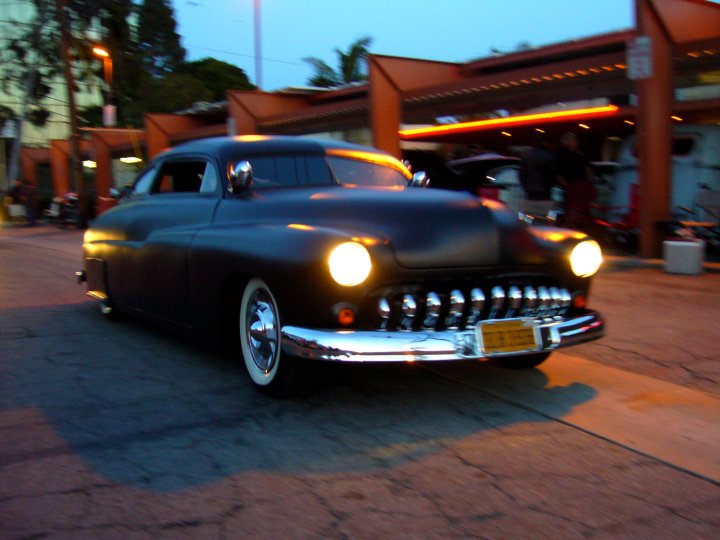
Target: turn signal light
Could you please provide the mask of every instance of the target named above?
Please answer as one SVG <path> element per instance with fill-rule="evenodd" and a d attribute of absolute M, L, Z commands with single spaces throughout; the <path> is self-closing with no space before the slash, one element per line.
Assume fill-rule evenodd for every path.
<path fill-rule="evenodd" d="M 344 308 L 339 311 L 337 317 L 338 323 L 342 326 L 349 326 L 353 324 L 355 320 L 355 314 L 352 309 L 348 308 Z"/>

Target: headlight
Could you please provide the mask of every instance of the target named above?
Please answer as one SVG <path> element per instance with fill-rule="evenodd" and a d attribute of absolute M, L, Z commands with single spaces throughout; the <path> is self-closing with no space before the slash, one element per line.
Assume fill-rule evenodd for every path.
<path fill-rule="evenodd" d="M 328 261 L 330 272 L 334 280 L 339 284 L 345 286 L 352 286 L 360 284 L 366 279 L 370 272 L 372 265 L 369 253 L 363 245 L 356 242 L 346 242 L 336 247 L 330 254 Z"/>
<path fill-rule="evenodd" d="M 583 277 L 589 277 L 597 272 L 602 262 L 602 253 L 599 244 L 593 240 L 587 240 L 577 244 L 572 251 L 570 255 L 570 263 L 572 271 L 576 276 Z"/>

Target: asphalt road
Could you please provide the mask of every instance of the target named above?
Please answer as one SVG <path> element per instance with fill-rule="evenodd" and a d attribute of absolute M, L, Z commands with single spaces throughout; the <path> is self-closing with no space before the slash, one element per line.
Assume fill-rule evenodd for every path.
<path fill-rule="evenodd" d="M 557 353 L 539 369 L 523 372 L 499 370 L 488 364 L 332 366 L 323 371 L 319 386 L 310 395 L 286 401 L 271 400 L 253 390 L 236 360 L 135 320 L 108 323 L 71 277 L 80 264 L 80 233 L 47 228 L 30 231 L 0 229 L 0 538 L 322 538 L 343 539 L 414 538 L 720 538 L 720 274 L 672 276 L 652 268 L 605 271 L 597 279 L 592 303 L 608 315 L 609 331 L 605 339 Z"/>

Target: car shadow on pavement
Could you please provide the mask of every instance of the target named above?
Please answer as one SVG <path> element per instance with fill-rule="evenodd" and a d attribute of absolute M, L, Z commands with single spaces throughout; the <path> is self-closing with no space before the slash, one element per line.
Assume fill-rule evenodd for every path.
<path fill-rule="evenodd" d="M 227 355 L 203 347 L 133 319 L 114 324 L 100 318 L 92 302 L 71 305 L 4 310 L 0 336 L 6 344 L 0 368 L 0 411 L 28 406 L 39 408 L 70 448 L 93 469 L 113 481 L 148 490 L 168 491 L 184 489 L 253 470 L 291 474 L 320 473 L 351 473 L 394 467 L 463 443 L 486 432 L 518 425 L 547 422 L 551 419 L 528 408 L 493 396 L 487 389 L 502 383 L 495 367 L 470 362 L 430 368 L 419 364 L 365 365 L 330 365 L 321 370 L 319 384 L 304 396 L 282 401 L 268 398 L 252 388 L 239 362 Z M 542 371 L 514 372 L 529 396 L 558 403 L 558 415 L 593 398 L 596 390 L 579 383 L 552 387 Z M 25 459 L 10 452 L 2 460 Z"/>

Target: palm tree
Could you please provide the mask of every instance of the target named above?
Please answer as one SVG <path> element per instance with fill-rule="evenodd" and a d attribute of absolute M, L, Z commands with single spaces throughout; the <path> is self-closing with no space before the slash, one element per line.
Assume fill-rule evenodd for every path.
<path fill-rule="evenodd" d="M 353 42 L 346 51 L 335 49 L 338 59 L 338 69 L 336 70 L 319 58 L 307 57 L 302 60 L 312 65 L 315 71 L 314 75 L 308 79 L 308 84 L 318 87 L 332 87 L 366 80 L 367 76 L 365 72 L 365 60 L 369 52 L 369 48 L 372 42 L 372 37 L 364 37 Z"/>

